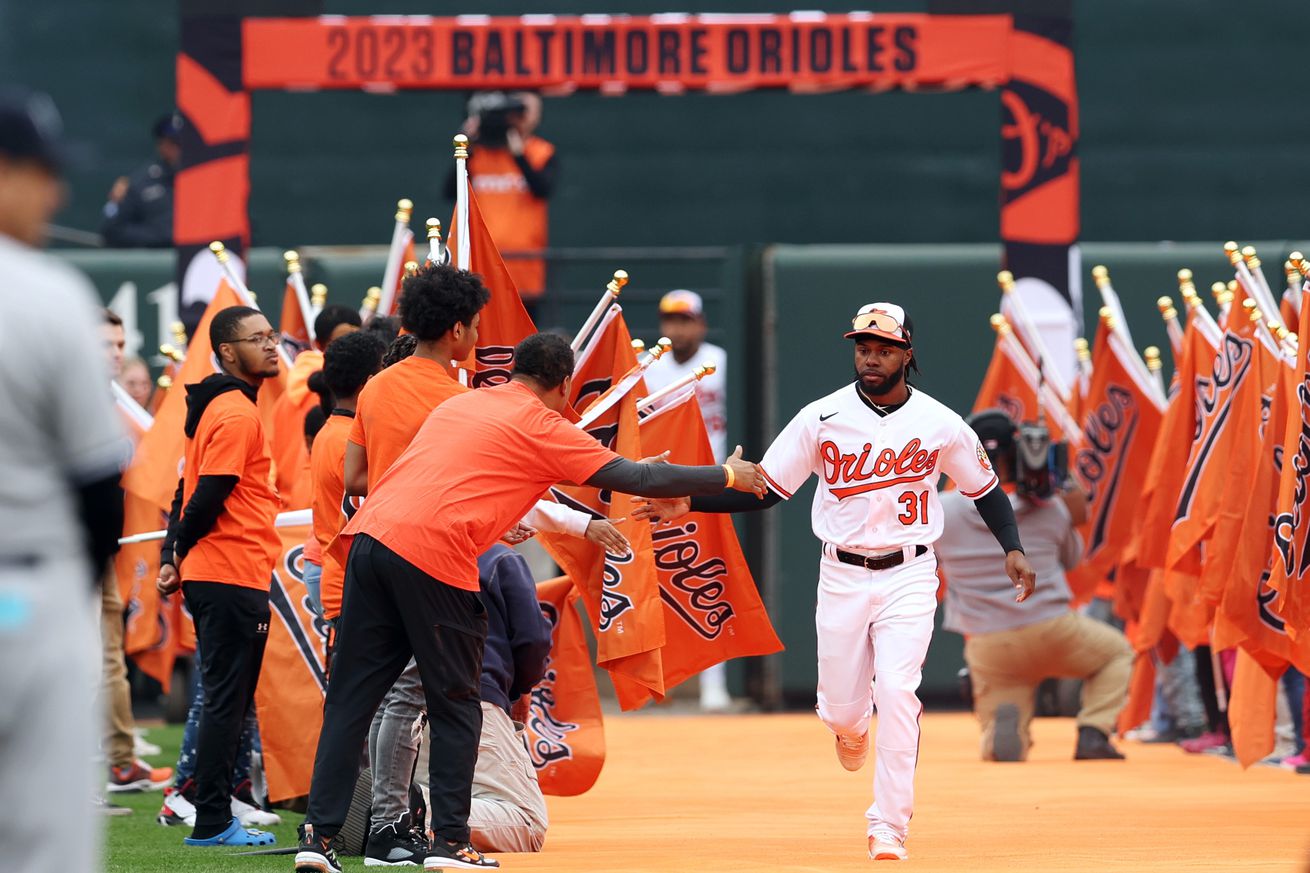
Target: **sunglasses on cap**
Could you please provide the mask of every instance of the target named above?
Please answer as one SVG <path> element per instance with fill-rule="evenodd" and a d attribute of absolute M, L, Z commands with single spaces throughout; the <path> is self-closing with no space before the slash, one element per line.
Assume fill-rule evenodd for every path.
<path fill-rule="evenodd" d="M 889 314 L 878 311 L 870 311 L 856 316 L 852 321 L 852 332 L 859 332 L 869 330 L 873 330 L 899 337 L 908 341 L 909 336 L 902 324 Z"/>

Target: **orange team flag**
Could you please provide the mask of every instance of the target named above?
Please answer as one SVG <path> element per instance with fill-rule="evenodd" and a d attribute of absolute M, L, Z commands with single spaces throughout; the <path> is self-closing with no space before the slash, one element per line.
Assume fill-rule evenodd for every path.
<path fill-rule="evenodd" d="M 1053 440 L 1057 442 L 1069 439 L 1080 440 L 1077 425 L 1068 413 L 1064 403 L 1050 386 L 1041 380 L 1037 366 L 1030 358 L 1006 321 L 993 315 L 993 326 L 997 333 L 993 356 L 975 401 L 974 412 L 997 407 L 1017 423 L 1038 421 L 1040 408 Z"/>
<path fill-rule="evenodd" d="M 623 710 L 639 707 L 649 699 L 663 700 L 665 689 L 660 651 L 666 641 L 664 619 L 652 549 L 650 524 L 632 519 L 635 498 L 578 485 L 552 488 L 552 495 L 562 503 L 600 518 L 624 519 L 617 524 L 633 549 L 628 555 L 606 554 L 600 547 L 579 538 L 543 532 L 538 538 L 581 592 L 597 638 L 597 664 L 611 672 Z M 581 409 L 637 364 L 627 326 L 620 314 L 608 321 L 603 333 L 597 334 L 580 367 L 575 369 L 573 407 Z M 640 379 L 620 400 L 588 428 L 589 433 L 624 457 L 634 460 L 643 457 L 635 399 L 647 393 Z"/>
<path fill-rule="evenodd" d="M 1310 637 L 1310 529 L 1310 442 L 1310 294 L 1303 294 L 1299 323 L 1299 344 L 1293 379 L 1294 394 L 1289 397 L 1285 423 L 1282 464 L 1274 522 L 1273 566 L 1268 585 L 1274 597 L 1271 610 L 1285 625 L 1286 631 L 1299 642 L 1302 637 Z"/>
<path fill-rule="evenodd" d="M 1271 674 L 1244 649 L 1238 648 L 1228 713 L 1233 748 L 1236 758 L 1244 769 L 1273 753 L 1275 742 L 1276 704 L 1281 669 Z"/>
<path fill-rule="evenodd" d="M 270 802 L 307 795 L 309 790 L 322 713 L 327 678 L 326 665 L 327 624 L 311 610 L 303 573 L 303 546 L 311 531 L 308 525 L 279 528 L 283 552 L 273 571 L 269 598 L 271 613 L 269 633 L 255 698 Z"/>
<path fill-rule="evenodd" d="M 537 589 L 540 608 L 552 627 L 552 646 L 544 676 L 531 693 L 530 716 L 525 726 L 528 751 L 543 794 L 562 796 L 579 795 L 591 788 L 604 765 L 606 752 L 602 711 L 583 626 L 575 604 L 580 594 L 567 576 L 539 583 Z"/>
<path fill-rule="evenodd" d="M 124 477 L 124 487 L 166 512 L 170 510 L 180 475 L 185 439 L 183 428 L 186 414 L 186 392 L 183 387 L 197 382 L 218 371 L 208 336 L 209 325 L 217 312 L 230 306 L 250 305 L 252 301 L 237 292 L 224 279 L 206 309 L 189 345 L 187 356 L 174 381 L 174 386 L 157 412 L 153 425 L 143 437 Z M 259 403 L 267 432 L 271 432 L 270 422 L 274 405 L 283 392 L 286 374 L 280 373 L 276 379 L 266 379 L 260 390 Z"/>
<path fill-rule="evenodd" d="M 1134 533 L 1140 493 L 1165 409 L 1132 360 L 1136 353 L 1108 323 L 1103 323 L 1096 336 L 1093 373 L 1082 430 L 1084 437 L 1072 460 L 1073 472 L 1088 495 L 1088 521 L 1084 529 L 1085 550 L 1083 560 L 1086 570 L 1096 575 L 1110 575 L 1123 556 Z"/>
<path fill-rule="evenodd" d="M 140 670 L 159 682 L 164 693 L 169 694 L 176 660 L 194 651 L 194 632 L 190 617 L 185 608 L 182 595 L 178 593 L 159 599 L 157 620 L 159 632 L 158 639 L 152 646 L 134 655 L 134 660 Z"/>
<path fill-rule="evenodd" d="M 124 649 L 126 654 L 133 657 L 154 647 L 163 635 L 160 623 L 160 597 L 156 588 L 161 545 L 158 540 L 123 545 L 114 558 L 115 572 L 125 612 Z M 166 515 L 158 507 L 130 492 L 125 492 L 124 536 L 164 529 L 167 523 Z"/>
<path fill-rule="evenodd" d="M 1196 382 L 1196 419 L 1186 463 L 1187 471 L 1177 498 L 1166 557 L 1167 566 L 1199 574 L 1201 558 L 1197 547 L 1210 536 L 1221 505 L 1229 460 L 1243 438 L 1234 424 L 1234 399 L 1247 377 L 1256 377 L 1255 328 L 1242 304 L 1246 298 L 1240 283 L 1226 321 L 1226 326 L 1209 367 L 1198 366 Z"/>
<path fill-rule="evenodd" d="M 1144 487 L 1144 512 L 1140 521 L 1139 563 L 1147 567 L 1165 568 L 1168 564 L 1168 533 L 1174 522 L 1179 500 L 1188 478 L 1187 452 L 1181 448 L 1191 444 L 1199 426 L 1201 373 L 1210 381 L 1211 366 L 1218 350 L 1220 336 L 1202 315 L 1194 313 L 1189 319 L 1183 337 L 1183 347 L 1177 370 L 1176 385 L 1153 449 Z M 1200 564 L 1198 559 L 1186 565 L 1193 572 L 1199 572 Z"/>
<path fill-rule="evenodd" d="M 324 354 L 316 349 L 299 352 L 286 376 L 286 389 L 273 405 L 272 429 L 269 435 L 276 476 L 276 485 L 283 511 L 309 508 L 312 499 L 312 484 L 309 455 L 304 429 L 305 418 L 311 409 L 319 404 L 320 396 L 308 387 L 308 379 L 323 368 Z"/>
<path fill-rule="evenodd" d="M 653 529 L 652 538 L 665 619 L 666 642 L 662 653 L 665 683 L 671 688 L 711 666 L 733 658 L 772 654 L 782 650 L 741 549 L 729 514 L 692 513 L 674 522 Z M 715 460 L 694 390 L 689 387 L 683 398 L 665 405 L 641 421 L 642 450 L 652 455 L 668 449 L 670 463 L 689 465 L 713 465 Z"/>
<path fill-rule="evenodd" d="M 479 274 L 490 293 L 490 300 L 481 312 L 477 345 L 472 354 L 461 366 L 472 373 L 471 386 L 475 388 L 494 386 L 508 381 L 512 369 L 514 347 L 523 339 L 537 331 L 525 308 L 495 243 L 478 208 L 471 186 L 468 195 L 469 217 L 469 265 L 458 264 L 456 235 L 464 232 L 452 217 L 451 232 L 447 243 L 454 265 Z"/>
<path fill-rule="evenodd" d="M 279 323 L 283 346 L 288 358 L 294 361 L 299 354 L 313 347 L 312 326 L 307 322 L 305 310 L 301 305 L 297 285 L 289 274 L 285 287 Z"/>

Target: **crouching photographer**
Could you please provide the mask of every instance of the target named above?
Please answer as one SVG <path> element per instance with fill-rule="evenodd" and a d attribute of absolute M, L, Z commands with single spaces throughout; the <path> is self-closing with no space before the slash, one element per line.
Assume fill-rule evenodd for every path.
<path fill-rule="evenodd" d="M 982 727 L 982 756 L 985 760 L 1024 761 L 1032 744 L 1030 729 L 1037 686 L 1046 678 L 1074 678 L 1084 680 L 1074 759 L 1122 759 L 1108 740 L 1126 698 L 1133 655 L 1124 635 L 1112 627 L 1071 610 L 1071 593 L 1064 574 L 1081 560 L 1083 545 L 1075 527 L 1087 519 L 1086 496 L 1067 476 L 1065 446 L 1053 443 L 1043 425 L 1017 425 L 1000 410 L 985 410 L 969 419 L 1012 503 L 1026 553 L 1037 574 L 1037 589 L 1024 603 L 1017 603 L 1002 561 L 996 557 L 993 538 L 971 502 L 956 491 L 941 495 L 946 531 L 934 547 L 947 582 L 944 628 L 966 636 L 965 659 L 970 673 L 975 710 Z"/>

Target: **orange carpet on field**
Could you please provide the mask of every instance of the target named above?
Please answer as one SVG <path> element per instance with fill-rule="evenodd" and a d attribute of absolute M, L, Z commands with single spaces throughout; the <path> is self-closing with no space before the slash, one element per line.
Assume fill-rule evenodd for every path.
<path fill-rule="evenodd" d="M 1310 838 L 1310 777 L 1262 766 L 1244 772 L 1228 759 L 1186 755 L 1175 747 L 1120 743 L 1130 760 L 1122 762 L 1072 762 L 1075 728 L 1071 720 L 1038 719 L 1031 759 L 1022 765 L 979 762 L 977 725 L 970 714 L 929 714 L 924 717 L 916 803 L 905 867 L 926 871 L 1305 871 Z M 498 855 L 505 873 L 607 871 L 682 873 L 866 870 L 876 863 L 867 858 L 864 812 L 871 799 L 872 759 L 861 772 L 847 773 L 836 761 L 831 737 L 813 715 L 675 716 L 656 713 L 606 717 L 608 759 L 596 786 L 584 796 L 548 799 L 551 823 L 545 849 L 540 855 Z"/>

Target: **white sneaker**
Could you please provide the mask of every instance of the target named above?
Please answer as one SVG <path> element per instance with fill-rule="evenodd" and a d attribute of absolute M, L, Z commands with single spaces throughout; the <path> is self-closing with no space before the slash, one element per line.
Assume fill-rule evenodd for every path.
<path fill-rule="evenodd" d="M 136 757 L 143 758 L 158 756 L 162 753 L 161 747 L 145 739 L 145 729 L 138 727 L 133 731 L 134 741 L 134 752 Z"/>
<path fill-rule="evenodd" d="M 857 771 L 863 766 L 867 757 L 869 745 L 869 738 L 867 732 L 859 737 L 840 734 L 836 735 L 835 745 L 838 759 L 842 766 L 849 771 Z"/>
<path fill-rule="evenodd" d="M 282 823 L 280 816 L 275 813 L 266 811 L 250 804 L 233 795 L 231 799 L 231 808 L 233 815 L 237 817 L 243 827 L 271 827 Z"/>
<path fill-rule="evenodd" d="M 183 825 L 194 827 L 196 819 L 196 808 L 182 793 L 175 788 L 170 788 L 166 790 L 162 806 L 156 820 L 161 824 L 167 826 L 179 826 Z"/>
<path fill-rule="evenodd" d="M 909 857 L 901 839 L 893 833 L 888 831 L 879 831 L 869 836 L 869 856 L 874 860 L 905 860 Z"/>
<path fill-rule="evenodd" d="M 732 700 L 729 694 L 725 689 L 712 687 L 708 688 L 703 687 L 700 693 L 699 705 L 702 712 L 713 713 L 724 713 L 730 711 L 732 707 Z"/>

